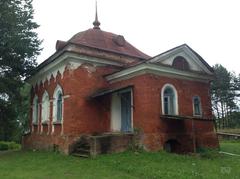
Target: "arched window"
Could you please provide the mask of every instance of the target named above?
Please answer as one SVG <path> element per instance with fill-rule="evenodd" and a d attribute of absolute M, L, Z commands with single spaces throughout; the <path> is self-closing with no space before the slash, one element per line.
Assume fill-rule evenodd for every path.
<path fill-rule="evenodd" d="M 162 89 L 161 98 L 162 96 L 162 113 L 165 115 L 178 115 L 178 101 L 177 92 L 174 86 L 169 84 L 166 84 Z"/>
<path fill-rule="evenodd" d="M 38 98 L 36 94 L 33 100 L 32 111 L 32 122 L 33 124 L 37 124 L 38 120 Z"/>
<path fill-rule="evenodd" d="M 47 92 L 45 91 L 42 98 L 42 109 L 41 113 L 42 119 L 42 123 L 44 123 L 48 121 L 49 119 L 50 105 L 49 100 L 49 96 Z"/>
<path fill-rule="evenodd" d="M 174 68 L 181 70 L 189 70 L 189 65 L 187 61 L 184 57 L 180 56 L 178 56 L 174 58 L 172 65 Z"/>
<path fill-rule="evenodd" d="M 54 95 L 53 111 L 53 121 L 56 122 L 62 122 L 63 116 L 63 93 L 62 89 L 58 84 L 55 90 Z"/>
<path fill-rule="evenodd" d="M 193 99 L 193 115 L 198 116 L 200 116 L 202 112 L 201 111 L 201 104 L 200 97 L 198 96 L 194 96 Z"/>

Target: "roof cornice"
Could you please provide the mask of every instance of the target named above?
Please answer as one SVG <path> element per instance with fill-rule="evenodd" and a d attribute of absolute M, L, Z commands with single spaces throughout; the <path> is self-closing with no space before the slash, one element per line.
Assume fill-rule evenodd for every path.
<path fill-rule="evenodd" d="M 111 61 L 94 57 L 90 57 L 85 55 L 75 54 L 77 53 L 68 52 L 64 51 L 66 52 L 61 53 L 61 55 L 55 56 L 57 58 L 52 57 L 51 62 L 45 65 L 39 70 L 34 74 L 27 79 L 25 81 L 31 84 L 39 83 L 51 78 L 51 74 L 52 76 L 53 74 L 54 78 L 59 71 L 61 75 L 64 72 L 66 67 L 74 63 L 76 68 L 82 64 L 85 63 L 91 63 L 96 65 L 97 66 L 111 65 L 112 66 L 122 67 L 123 66 L 122 64 L 115 61 Z"/>
<path fill-rule="evenodd" d="M 123 70 L 106 76 L 106 80 L 112 83 L 123 80 L 132 78 L 133 77 L 143 74 L 154 74 L 162 76 L 166 76 L 176 78 L 191 80 L 199 81 L 204 82 L 208 82 L 213 80 L 214 79 L 214 75 L 202 74 L 188 71 L 184 71 L 176 69 L 171 67 L 158 65 L 154 64 L 147 63 L 143 63 L 138 65 L 137 65 Z"/>

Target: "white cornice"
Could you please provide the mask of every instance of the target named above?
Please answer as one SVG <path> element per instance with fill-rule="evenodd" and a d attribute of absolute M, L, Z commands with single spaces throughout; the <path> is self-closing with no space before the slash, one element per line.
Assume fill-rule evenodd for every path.
<path fill-rule="evenodd" d="M 106 76 L 107 81 L 111 82 L 111 83 L 122 80 L 128 79 L 142 74 L 146 74 L 149 73 L 158 75 L 162 76 L 166 76 L 170 77 L 177 78 L 192 80 L 200 81 L 204 82 L 208 82 L 212 80 L 214 76 L 201 74 L 191 72 L 178 70 L 170 67 L 168 67 L 152 64 L 147 63 L 143 63 L 143 64 L 138 65 L 115 73 L 110 75 Z"/>
<path fill-rule="evenodd" d="M 90 63 L 94 65 L 95 66 L 103 66 L 107 65 L 122 66 L 122 64 L 117 62 L 114 62 L 107 60 L 94 57 L 91 57 L 77 54 L 69 52 L 66 52 L 56 58 L 56 56 L 52 57 L 57 59 L 50 59 L 53 61 L 41 69 L 35 74 L 28 79 L 27 82 L 33 85 L 40 84 L 41 82 L 43 83 L 47 80 L 49 81 L 52 75 L 55 79 L 58 73 L 59 72 L 62 76 L 66 68 L 73 70 L 74 70 L 84 63 Z"/>

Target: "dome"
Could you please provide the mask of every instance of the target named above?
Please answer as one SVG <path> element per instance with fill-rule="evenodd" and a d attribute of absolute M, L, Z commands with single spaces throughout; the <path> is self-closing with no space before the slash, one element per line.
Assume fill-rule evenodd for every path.
<path fill-rule="evenodd" d="M 150 58 L 151 57 L 147 55 L 142 52 L 126 41 L 124 37 L 122 35 L 118 35 L 108 32 L 104 31 L 100 29 L 100 24 L 101 24 L 98 19 L 97 8 L 97 4 L 96 6 L 96 10 L 95 19 L 93 23 L 94 27 L 85 31 L 80 32 L 76 34 L 66 42 L 61 41 L 57 41 L 56 48 L 58 50 L 62 49 L 63 47 L 69 43 L 75 44 L 78 45 L 83 45 L 89 47 L 95 48 L 101 50 L 116 53 L 121 55 L 125 55 L 145 60 Z"/>
<path fill-rule="evenodd" d="M 82 45 L 95 48 L 102 50 L 108 51 L 124 55 L 135 57 L 142 59 L 147 59 L 150 57 L 149 56 L 145 54 L 126 41 L 123 36 L 114 34 L 109 32 L 103 31 L 100 29 L 96 28 L 92 28 L 82 32 L 80 32 L 74 35 L 68 42 L 70 43 Z"/>

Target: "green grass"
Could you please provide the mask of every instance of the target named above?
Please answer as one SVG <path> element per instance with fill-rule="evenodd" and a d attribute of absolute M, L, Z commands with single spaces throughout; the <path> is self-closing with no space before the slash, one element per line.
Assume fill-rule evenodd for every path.
<path fill-rule="evenodd" d="M 240 155 L 240 141 L 238 140 L 239 141 L 235 140 L 237 141 L 229 140 L 224 140 L 222 141 L 221 142 L 221 151 L 232 153 Z"/>
<path fill-rule="evenodd" d="M 75 178 L 94 179 L 109 178 L 113 179 L 118 178 L 150 178 L 148 179 L 157 178 L 176 178 L 180 179 L 197 178 L 218 178 L 240 178 L 240 157 L 235 157 L 224 155 L 212 155 L 215 157 L 203 158 L 199 156 L 194 156 L 171 154 L 163 152 L 150 153 L 144 152 L 139 153 L 129 152 L 107 155 L 101 155 L 93 159 L 85 159 L 48 152 L 29 152 L 17 151 L 19 152 L 0 153 L 0 179 L 10 178 L 19 179 L 17 178 L 26 179 L 30 178 L 39 179 L 48 179 L 55 178 L 59 179 L 64 178 L 70 179 Z M 232 143 L 228 146 L 229 143 L 224 142 L 223 146 L 231 148 L 239 147 L 239 143 Z"/>

